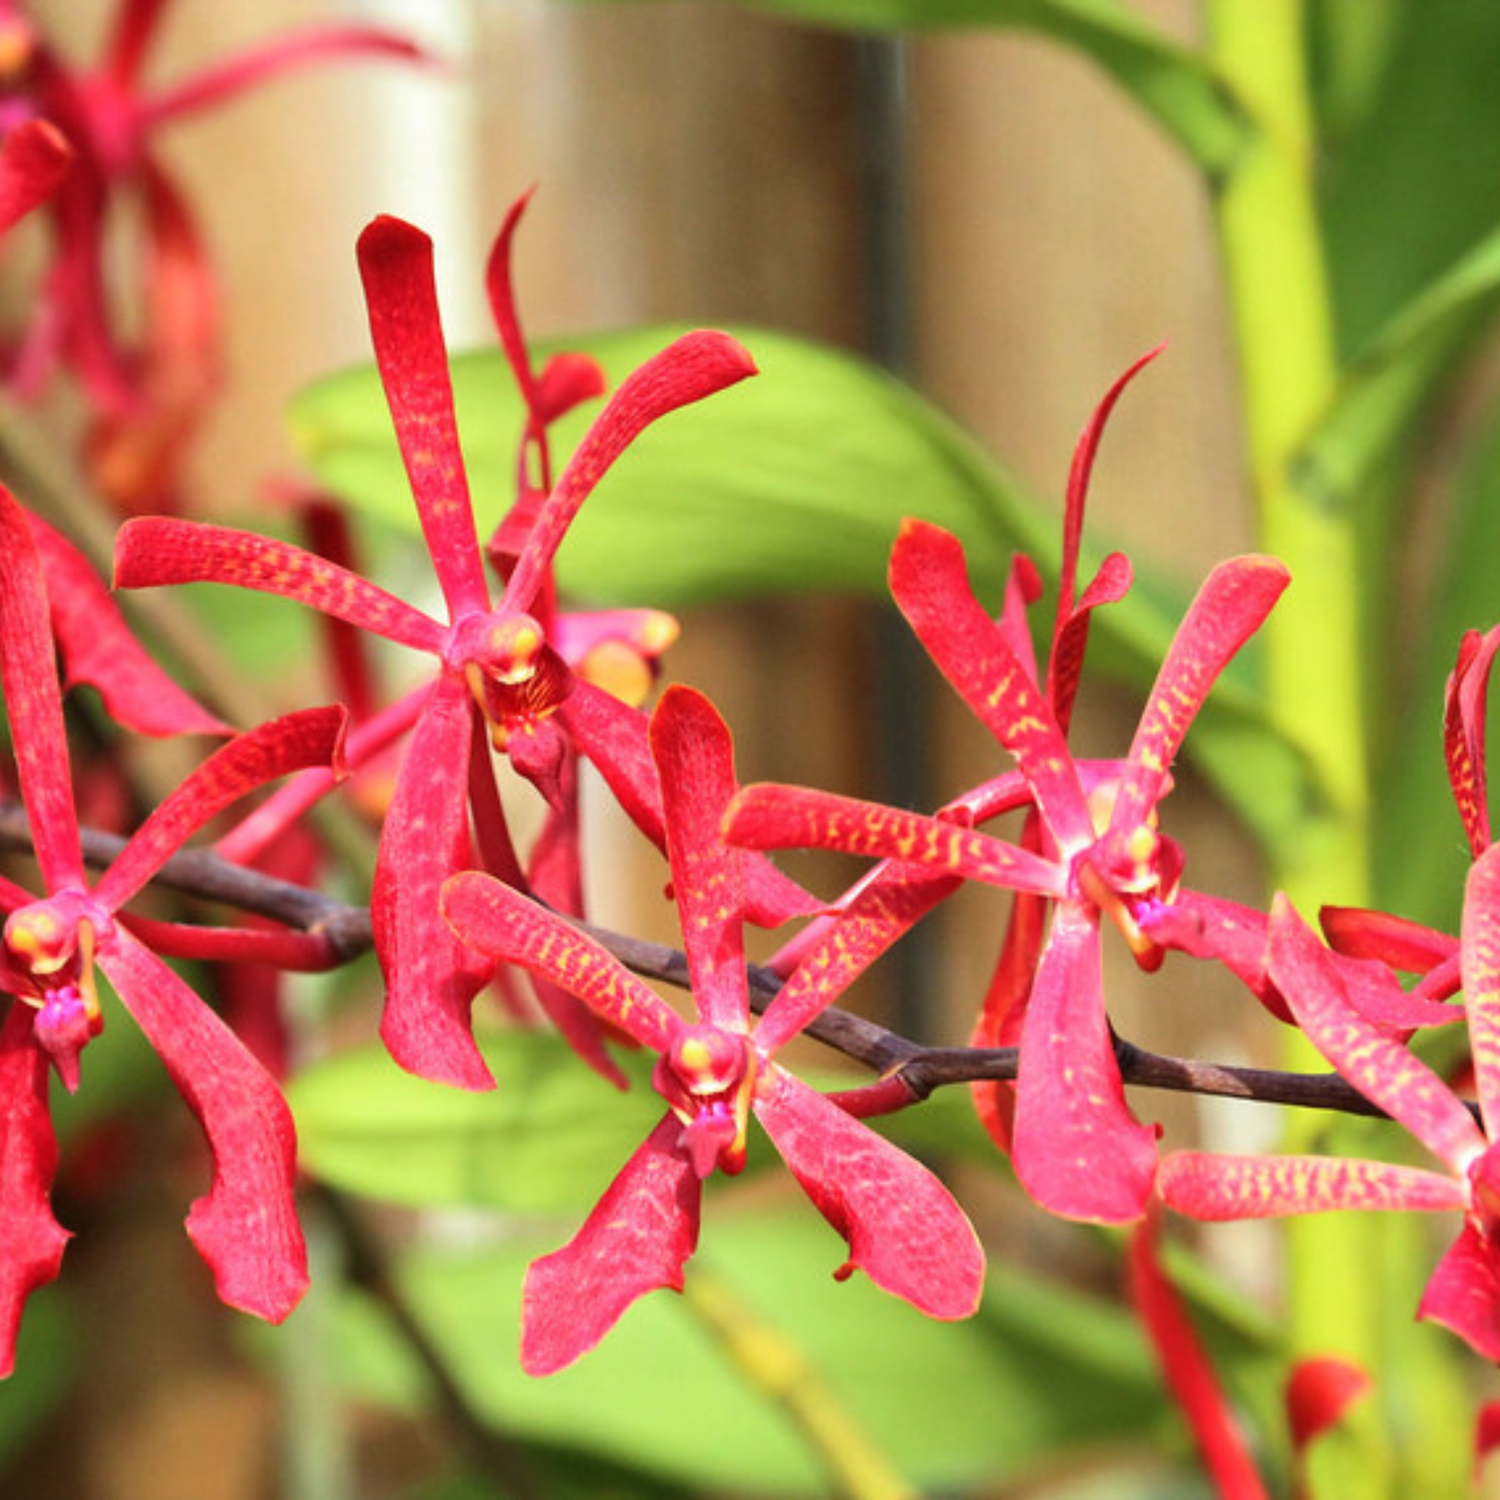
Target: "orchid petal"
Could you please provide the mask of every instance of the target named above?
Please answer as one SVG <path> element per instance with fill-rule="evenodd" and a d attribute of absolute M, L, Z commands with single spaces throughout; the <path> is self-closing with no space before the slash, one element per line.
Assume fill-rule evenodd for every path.
<path fill-rule="evenodd" d="M 371 901 L 374 942 L 387 987 L 379 1034 L 399 1066 L 419 1076 L 473 1090 L 491 1089 L 495 1084 L 472 1035 L 471 1005 L 483 979 L 440 914 L 439 899 L 443 881 L 463 864 L 468 835 L 466 797 L 471 736 L 472 697 L 460 672 L 443 672 L 434 684 L 404 757 L 378 846 Z"/>
<path fill-rule="evenodd" d="M 1492 1140 L 1500 1139 L 1500 845 L 1493 845 L 1472 865 L 1467 879 L 1461 927 L 1461 966 L 1476 1090 L 1486 1135 Z"/>
<path fill-rule="evenodd" d="M 1011 1160 L 1022 1186 L 1042 1207 L 1060 1216 L 1101 1223 L 1122 1223 L 1137 1219 L 1146 1208 L 1156 1164 L 1156 1132 L 1138 1122 L 1128 1108 L 1104 1008 L 1097 915 L 1076 903 L 1059 903 L 1027 1006 L 1022 1031 Z"/>
<path fill-rule="evenodd" d="M 225 1303 L 277 1323 L 289 1315 L 308 1287 L 306 1248 L 294 1206 L 295 1134 L 291 1114 L 273 1080 L 238 1040 L 176 973 L 118 926 L 99 946 L 98 962 L 167 1069 L 180 1094 L 202 1125 L 214 1162 L 210 1193 L 194 1202 L 187 1219 L 188 1234 L 214 1273 L 218 1294 Z"/>
<path fill-rule="evenodd" d="M 931 657 L 970 708 L 1015 759 L 1020 770 L 1032 786 L 1047 823 L 1060 845 L 1085 845 L 1093 841 L 1094 828 L 1071 755 L 1046 699 L 1005 635 L 975 599 L 969 581 L 962 546 L 954 536 L 931 523 L 912 519 L 904 521 L 890 558 L 890 587 L 898 605 Z"/>
<path fill-rule="evenodd" d="M 634 825 L 659 848 L 665 849 L 666 838 L 659 777 L 650 753 L 647 716 L 581 678 L 557 712 L 579 750 L 601 774 L 614 797 Z M 761 927 L 776 927 L 793 918 L 808 916 L 822 910 L 824 906 L 760 854 L 748 853 L 744 859 L 745 919 Z"/>
<path fill-rule="evenodd" d="M 1133 570 L 1129 559 L 1121 553 L 1111 553 L 1103 560 L 1099 570 L 1077 603 L 1066 616 L 1061 617 L 1053 641 L 1047 679 L 1047 695 L 1061 733 L 1067 734 L 1081 674 L 1093 609 L 1124 599 L 1133 582 Z"/>
<path fill-rule="evenodd" d="M 1406 1127 L 1443 1162 L 1458 1173 L 1483 1149 L 1483 1138 L 1468 1111 L 1435 1073 L 1400 1044 L 1356 1012 L 1348 999 L 1334 956 L 1325 948 L 1283 894 L 1277 894 L 1270 919 L 1269 975 L 1286 999 L 1302 1029 L 1317 1048 L 1354 1087 Z"/>
<path fill-rule="evenodd" d="M 769 1064 L 757 1085 L 753 1109 L 775 1146 L 821 1214 L 849 1244 L 849 1259 L 836 1274 L 840 1279 L 858 1267 L 882 1289 L 905 1300 L 930 1317 L 952 1320 L 967 1317 L 977 1309 L 984 1279 L 984 1255 L 970 1222 L 941 1182 L 928 1169 L 775 1064 Z"/>
<path fill-rule="evenodd" d="M 720 332 L 698 331 L 684 335 L 634 370 L 619 386 L 575 450 L 542 509 L 505 588 L 502 609 L 529 610 L 551 568 L 557 550 L 580 506 L 615 460 L 646 427 L 668 413 L 712 395 L 756 373 L 752 358 L 735 340 Z"/>
<path fill-rule="evenodd" d="M 1143 903 L 1134 914 L 1140 929 L 1155 945 L 1195 957 L 1214 959 L 1230 970 L 1275 1018 L 1290 1026 L 1297 1024 L 1283 997 L 1266 972 L 1267 919 L 1264 913 L 1244 905 L 1182 889 L 1171 902 Z"/>
<path fill-rule="evenodd" d="M 1127 1244 L 1127 1275 L 1130 1298 L 1148 1335 L 1167 1384 L 1188 1423 L 1205 1466 L 1222 1500 L 1265 1500 L 1266 1493 L 1245 1440 L 1201 1342 L 1159 1258 L 1155 1215 L 1144 1220 L 1131 1232 Z"/>
<path fill-rule="evenodd" d="M 448 632 L 432 618 L 350 571 L 287 542 L 228 527 L 146 516 L 127 522 L 116 537 L 115 586 L 129 589 L 192 582 L 218 582 L 287 597 L 413 649 L 441 655 Z"/>
<path fill-rule="evenodd" d="M 769 1056 L 803 1030 L 924 915 L 959 887 L 958 878 L 900 866 L 883 869 L 878 878 L 863 884 L 853 899 L 825 923 L 821 939 L 799 953 L 796 966 L 755 1029 L 755 1045 L 763 1056 Z"/>
<path fill-rule="evenodd" d="M 1466 1221 L 1456 1241 L 1446 1252 L 1427 1283 L 1417 1314 L 1418 1319 L 1437 1322 L 1458 1335 L 1486 1360 L 1500 1363 L 1500 1266 L 1494 1242 L 1471 1221 Z"/>
<path fill-rule="evenodd" d="M 22 798 L 27 808 L 32 838 L 48 891 L 85 884 L 46 589 L 41 564 L 24 509 L 0 486 L 0 674 Z"/>
<path fill-rule="evenodd" d="M 47 120 L 32 119 L 24 121 L 7 131 L 0 143 L 0 236 L 51 196 L 74 161 L 74 151 L 61 132 Z"/>
<path fill-rule="evenodd" d="M 139 110 L 141 125 L 150 128 L 230 99 L 269 78 L 287 73 L 292 68 L 333 58 L 360 56 L 382 57 L 401 62 L 428 64 L 433 60 L 409 39 L 376 27 L 353 24 L 317 26 L 245 50 L 144 101 Z"/>
<path fill-rule="evenodd" d="M 1076 579 L 1088 490 L 1094 463 L 1109 417 L 1123 392 L 1137 374 L 1163 352 L 1165 345 L 1159 345 L 1136 360 L 1112 383 L 1086 423 L 1075 446 L 1066 490 L 1062 557 L 1061 561 L 1057 621 L 1048 676 L 1055 693 L 1060 678 L 1068 674 L 1060 665 L 1060 647 L 1066 626 L 1075 616 Z"/>
<path fill-rule="evenodd" d="M 1164 1155 L 1157 1169 L 1156 1192 L 1173 1210 L 1196 1220 L 1212 1222 L 1267 1218 L 1344 1209 L 1366 1211 L 1448 1211 L 1467 1208 L 1468 1196 L 1465 1185 L 1450 1176 L 1415 1167 L 1367 1160 L 1316 1156 L 1240 1156 L 1182 1150 Z"/>
<path fill-rule="evenodd" d="M 104 583 L 81 553 L 61 534 L 34 515 L 27 516 L 46 580 L 53 629 L 67 670 L 67 687 L 86 682 L 98 691 L 111 718 L 140 733 L 161 736 L 190 733 L 216 735 L 233 733 L 229 726 L 202 707 L 166 675 L 135 639 Z"/>
<path fill-rule="evenodd" d="M 46 1053 L 33 1042 L 34 1010 L 15 1002 L 0 1029 L 0 1220 L 5 1226 L 4 1244 L 0 1251 L 0 1379 L 12 1373 L 16 1336 L 26 1300 L 33 1290 L 56 1278 L 69 1234 L 55 1221 L 49 1203 L 58 1152 L 48 1106 L 49 1066 Z"/>
<path fill-rule="evenodd" d="M 1157 676 L 1129 752 L 1130 767 L 1111 816 L 1111 828 L 1128 830 L 1140 825 L 1161 797 L 1170 766 L 1194 717 L 1227 664 L 1263 622 L 1290 580 L 1288 569 L 1274 558 L 1248 555 L 1219 565 L 1210 573 L 1182 621 Z"/>
<path fill-rule="evenodd" d="M 677 1148 L 683 1125 L 669 1113 L 628 1161 L 570 1243 L 533 1263 L 524 1281 L 520 1362 L 528 1374 L 540 1376 L 561 1370 L 598 1344 L 633 1302 L 646 1293 L 666 1286 L 681 1292 L 684 1267 L 697 1245 L 702 1186 L 687 1156 Z"/>
<path fill-rule="evenodd" d="M 312 766 L 332 766 L 337 774 L 342 770 L 342 740 L 346 715 L 340 707 L 299 711 L 262 725 L 231 740 L 195 769 L 134 833 L 99 881 L 94 894 L 100 905 L 113 911 L 130 901 L 190 837 L 230 804 L 272 779 Z"/>
<path fill-rule="evenodd" d="M 594 1013 L 647 1048 L 665 1053 L 686 1024 L 672 1008 L 595 941 L 533 900 L 479 871 L 458 873 L 443 886 L 442 914 L 462 940 L 494 961 L 516 964 L 560 987 L 587 1004 Z"/>
<path fill-rule="evenodd" d="M 668 858 L 687 960 L 691 992 L 701 1021 L 736 1031 L 748 1030 L 749 1006 L 742 924 L 744 893 L 741 852 L 724 841 L 719 830 L 723 812 L 736 789 L 732 744 L 727 727 L 708 700 L 688 687 L 669 687 L 651 719 L 650 740 L 662 787 Z"/>
<path fill-rule="evenodd" d="M 1461 642 L 1456 665 L 1446 684 L 1444 742 L 1450 784 L 1472 854 L 1477 858 L 1491 844 L 1485 754 L 1488 685 L 1496 651 L 1500 649 L 1500 625 L 1485 633 L 1467 632 Z"/>
<path fill-rule="evenodd" d="M 1067 889 L 1066 871 L 1058 864 L 1033 853 L 949 821 L 836 794 L 777 783 L 759 783 L 742 788 L 731 803 L 724 824 L 729 842 L 753 849 L 788 848 L 828 848 L 865 856 L 915 863 L 1011 889 L 1062 897 Z"/>
<path fill-rule="evenodd" d="M 432 240 L 418 228 L 384 214 L 371 222 L 359 236 L 357 251 L 376 359 L 422 529 L 452 620 L 490 608 L 457 426 L 452 386 L 436 295 Z"/>
<path fill-rule="evenodd" d="M 1397 971 L 1424 975 L 1458 953 L 1459 943 L 1453 937 L 1404 918 L 1369 909 L 1326 905 L 1319 910 L 1319 924 L 1331 948 L 1346 956 L 1379 960 Z"/>
<path fill-rule="evenodd" d="M 491 249 L 486 268 L 485 284 L 492 316 L 501 345 L 531 420 L 546 424 L 538 409 L 538 392 L 514 296 L 511 263 L 514 234 L 535 190 L 534 185 L 514 201 L 506 213 Z"/>

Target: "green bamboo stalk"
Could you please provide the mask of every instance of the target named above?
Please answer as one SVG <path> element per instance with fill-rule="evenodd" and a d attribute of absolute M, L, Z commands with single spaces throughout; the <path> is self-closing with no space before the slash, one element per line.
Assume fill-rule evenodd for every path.
<path fill-rule="evenodd" d="M 1240 366 L 1241 409 L 1262 547 L 1288 563 L 1294 581 L 1265 629 L 1268 704 L 1274 724 L 1307 752 L 1322 798 L 1268 854 L 1271 879 L 1311 918 L 1323 902 L 1365 903 L 1370 897 L 1368 751 L 1362 708 L 1358 565 L 1353 511 L 1300 487 L 1290 459 L 1333 393 L 1338 369 L 1327 273 L 1313 182 L 1314 138 L 1306 75 L 1304 0 L 1208 0 L 1211 57 L 1259 127 L 1220 186 L 1214 205 Z M 1380 1264 L 1383 1226 L 1375 1216 L 1314 1215 L 1288 1223 L 1288 1315 L 1293 1354 L 1337 1353 L 1379 1370 L 1385 1295 L 1379 1279 L 1351 1271 Z M 1392 1455 L 1384 1423 L 1374 1407 L 1361 1415 L 1329 1461 L 1340 1492 L 1372 1497 L 1392 1493 Z M 1331 1146 L 1316 1120 L 1289 1120 L 1287 1147 L 1294 1151 Z M 1306 1068 L 1313 1059 L 1305 1038 L 1289 1033 L 1283 1065 Z"/>

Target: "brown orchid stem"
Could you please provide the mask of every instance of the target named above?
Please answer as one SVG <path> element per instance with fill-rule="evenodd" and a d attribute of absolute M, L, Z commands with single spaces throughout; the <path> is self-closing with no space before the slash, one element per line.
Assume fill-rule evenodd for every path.
<path fill-rule="evenodd" d="M 220 903 L 328 937 L 342 961 L 350 961 L 372 948 L 370 911 L 224 860 L 206 850 L 192 848 L 168 859 L 154 882 L 166 889 Z M 1157 1054 L 1117 1037 L 1114 1047 L 1124 1081 L 1134 1086 L 1247 1100 L 1352 1115 L 1385 1117 L 1382 1111 L 1336 1074 L 1291 1072 L 1212 1063 Z M 899 1078 L 912 1104 L 927 1098 L 936 1088 L 980 1081 L 1013 1081 L 1017 1075 L 1019 1048 L 927 1048 L 873 1021 L 831 1006 L 807 1028 L 806 1034 L 888 1079 Z M 688 984 L 687 962 L 681 950 L 580 922 L 579 927 L 638 975 L 680 987 Z M 29 853 L 32 848 L 25 812 L 18 802 L 0 800 L 0 849 Z M 85 860 L 96 867 L 109 864 L 126 841 L 121 836 L 86 827 L 81 833 Z M 747 966 L 752 1009 L 762 1013 L 779 992 L 782 981 L 774 972 L 753 964 Z"/>

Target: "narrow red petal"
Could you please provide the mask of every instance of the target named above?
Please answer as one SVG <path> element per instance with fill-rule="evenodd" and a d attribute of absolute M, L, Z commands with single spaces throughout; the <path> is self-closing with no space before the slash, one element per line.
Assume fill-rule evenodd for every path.
<path fill-rule="evenodd" d="M 559 1371 L 595 1347 L 636 1299 L 662 1287 L 682 1290 L 684 1267 L 697 1245 L 702 1186 L 687 1156 L 676 1148 L 683 1127 L 674 1114 L 667 1115 L 625 1165 L 570 1243 L 533 1263 L 524 1282 L 520 1362 L 527 1373 L 538 1376 Z"/>
<path fill-rule="evenodd" d="M 742 926 L 745 898 L 741 851 L 725 842 L 719 830 L 724 810 L 736 790 L 732 744 L 728 729 L 708 699 L 688 687 L 674 686 L 665 692 L 651 720 L 650 741 L 662 788 L 667 851 L 694 1001 L 702 1021 L 740 1032 L 748 1028 L 749 1005 Z"/>
<path fill-rule="evenodd" d="M 837 1276 L 862 1268 L 881 1289 L 904 1299 L 931 1318 L 950 1319 L 969 1317 L 978 1307 L 984 1279 L 984 1255 L 971 1224 L 943 1184 L 931 1172 L 861 1122 L 772 1063 L 758 1082 L 753 1108 L 774 1144 L 820 1213 L 849 1244 L 849 1259 Z"/>
<path fill-rule="evenodd" d="M 1357 1159 L 1310 1156 L 1238 1156 L 1179 1150 L 1163 1157 L 1158 1167 L 1157 1190 L 1164 1202 L 1187 1217 L 1210 1222 L 1265 1218 L 1342 1209 L 1369 1211 L 1438 1211 L 1464 1209 L 1469 1199 L 1465 1185 L 1452 1177 L 1414 1167 Z"/>
<path fill-rule="evenodd" d="M 1075 616 L 1076 579 L 1088 490 L 1094 463 L 1109 417 L 1123 392 L 1137 374 L 1163 352 L 1165 345 L 1159 345 L 1136 360 L 1113 382 L 1085 425 L 1075 446 L 1066 489 L 1063 544 L 1060 574 L 1057 624 L 1048 676 L 1055 689 L 1059 678 L 1068 675 L 1059 658 L 1059 648 L 1067 625 Z"/>
<path fill-rule="evenodd" d="M 1470 1221 L 1465 1222 L 1457 1240 L 1443 1256 L 1427 1285 L 1417 1313 L 1418 1318 L 1438 1323 L 1454 1332 L 1483 1357 L 1493 1363 L 1500 1363 L 1500 1262 L 1495 1244 Z"/>
<path fill-rule="evenodd" d="M 465 942 L 492 960 L 519 965 L 582 1000 L 597 1015 L 652 1051 L 666 1052 L 685 1024 L 673 1009 L 596 942 L 536 902 L 482 872 L 472 871 L 455 875 L 443 888 L 442 909 L 447 921 Z"/>
<path fill-rule="evenodd" d="M 1069 613 L 1061 616 L 1054 636 L 1046 683 L 1048 699 L 1061 732 L 1067 735 L 1082 670 L 1093 609 L 1124 599 L 1133 582 L 1133 570 L 1128 558 L 1118 552 L 1107 555 L 1082 597 Z"/>
<path fill-rule="evenodd" d="M 725 822 L 726 837 L 733 843 L 753 849 L 792 848 L 828 848 L 865 856 L 915 863 L 1000 886 L 1059 897 L 1066 893 L 1066 869 L 1036 854 L 949 821 L 821 791 L 776 783 L 759 783 L 742 788 L 730 805 Z"/>
<path fill-rule="evenodd" d="M 85 884 L 47 595 L 40 559 L 32 537 L 27 513 L 0 485 L 0 675 L 21 794 L 27 808 L 33 841 L 48 891 Z"/>
<path fill-rule="evenodd" d="M 431 66 L 433 60 L 409 39 L 374 26 L 338 24 L 313 27 L 249 48 L 144 101 L 140 111 L 143 126 L 156 127 L 164 122 L 231 99 L 247 89 L 298 67 L 331 59 L 367 57 Z"/>
<path fill-rule="evenodd" d="M 536 521 L 506 587 L 502 607 L 529 610 L 551 568 L 557 550 L 580 506 L 620 454 L 645 428 L 668 413 L 717 393 L 755 373 L 754 361 L 740 345 L 725 333 L 698 331 L 684 335 L 627 376 L 590 427 L 570 459 Z"/>
<path fill-rule="evenodd" d="M 458 672 L 443 672 L 434 685 L 405 753 L 380 839 L 371 898 L 374 941 L 387 989 L 379 1034 L 398 1065 L 419 1076 L 473 1090 L 491 1089 L 495 1082 L 473 1039 L 471 1005 L 483 975 L 442 917 L 439 905 L 442 883 L 467 861 L 462 854 L 468 842 L 466 803 L 473 703 L 466 684 Z"/>
<path fill-rule="evenodd" d="M 1484 633 L 1468 631 L 1461 641 L 1456 665 L 1447 682 L 1445 700 L 1444 744 L 1451 788 L 1473 854 L 1476 858 L 1491 844 L 1485 753 L 1488 687 L 1495 654 L 1500 648 L 1500 625 Z"/>
<path fill-rule="evenodd" d="M 1467 878 L 1461 928 L 1461 969 L 1476 1090 L 1486 1134 L 1492 1141 L 1500 1138 L 1500 845 L 1492 845 L 1472 866 Z"/>
<path fill-rule="evenodd" d="M 1223 669 L 1265 619 L 1291 579 L 1285 566 L 1272 557 L 1246 556 L 1218 565 L 1204 582 L 1177 631 L 1157 677 L 1132 743 L 1129 758 L 1132 768 L 1123 785 L 1111 818 L 1111 827 L 1128 830 L 1142 824 L 1164 791 L 1170 767 L 1191 723 Z"/>
<path fill-rule="evenodd" d="M 890 557 L 890 587 L 897 604 L 935 663 L 979 719 L 1015 758 L 1018 767 L 1032 786 L 1046 822 L 1061 845 L 1082 847 L 1096 837 L 1084 795 L 1067 744 L 1037 683 L 1000 628 L 976 600 L 970 587 L 962 546 L 954 536 L 928 522 L 905 520 Z"/>
<path fill-rule="evenodd" d="M 231 740 L 200 765 L 141 825 L 100 879 L 94 894 L 103 907 L 114 911 L 128 902 L 190 837 L 232 803 L 267 782 L 295 770 L 321 766 L 341 770 L 345 712 L 340 706 L 299 711 L 262 725 Z"/>
<path fill-rule="evenodd" d="M 1378 960 L 1401 972 L 1424 975 L 1456 954 L 1459 946 L 1456 939 L 1410 920 L 1375 910 L 1327 905 L 1319 910 L 1319 923 L 1330 946 L 1337 952 L 1346 956 Z"/>
<path fill-rule="evenodd" d="M 194 1203 L 186 1221 L 189 1235 L 213 1272 L 220 1298 L 228 1304 L 276 1323 L 289 1315 L 308 1286 L 306 1249 L 295 1208 L 295 1133 L 291 1115 L 273 1080 L 226 1026 L 176 974 L 120 927 L 100 947 L 97 959 L 204 1130 L 214 1162 L 210 1192 Z"/>
<path fill-rule="evenodd" d="M 42 564 L 54 631 L 67 672 L 67 687 L 86 682 L 100 693 L 106 710 L 114 720 L 138 732 L 158 736 L 189 734 L 223 735 L 233 732 L 228 725 L 204 708 L 167 676 L 138 642 L 117 607 L 106 585 L 83 555 L 63 535 L 32 514 L 27 517 Z"/>
<path fill-rule="evenodd" d="M 1307 1036 L 1348 1082 L 1401 1123 L 1454 1172 L 1461 1174 L 1469 1161 L 1483 1149 L 1483 1139 L 1468 1110 L 1434 1072 L 1388 1034 L 1356 1012 L 1348 998 L 1335 960 L 1283 895 L 1276 896 L 1271 915 L 1269 973 Z"/>
<path fill-rule="evenodd" d="M 955 877 L 895 866 L 881 868 L 876 878 L 863 884 L 849 903 L 824 922 L 821 939 L 799 951 L 796 966 L 755 1029 L 755 1045 L 763 1055 L 771 1056 L 834 1002 L 858 977 L 923 916 L 959 887 Z"/>
<path fill-rule="evenodd" d="M 441 654 L 448 632 L 435 620 L 350 571 L 287 542 L 222 526 L 145 516 L 126 523 L 117 536 L 114 586 L 125 589 L 193 582 L 218 582 L 292 598 L 324 613 L 417 650 Z"/>
<path fill-rule="evenodd" d="M 598 770 L 627 816 L 657 847 L 665 850 L 666 836 L 662 813 L 660 780 L 650 752 L 647 715 L 580 678 L 558 712 L 579 750 Z M 745 919 L 756 925 L 775 928 L 794 918 L 811 916 L 825 906 L 758 853 L 747 853 L 744 859 Z"/>
<path fill-rule="evenodd" d="M 53 1218 L 49 1199 L 58 1156 L 48 1105 L 49 1065 L 46 1053 L 33 1042 L 33 1009 L 14 1002 L 0 1030 L 0 1221 L 5 1227 L 3 1247 L 0 1251 L 0 1379 L 12 1373 L 16 1338 L 26 1299 L 34 1289 L 56 1278 L 69 1234 Z"/>
<path fill-rule="evenodd" d="M 1127 1104 L 1105 1012 L 1097 916 L 1072 902 L 1058 905 L 1024 1017 L 1011 1157 L 1019 1181 L 1038 1204 L 1059 1216 L 1100 1223 L 1125 1223 L 1140 1217 L 1149 1199 L 1156 1162 L 1156 1134 L 1134 1118 Z"/>
<path fill-rule="evenodd" d="M 432 240 L 420 230 L 394 217 L 381 215 L 363 230 L 356 245 L 375 355 L 423 532 L 453 622 L 470 613 L 487 612 L 489 602 L 456 420 L 451 379 L 436 295 Z"/>
<path fill-rule="evenodd" d="M 62 133 L 46 120 L 33 119 L 24 121 L 10 129 L 0 141 L 0 236 L 51 196 L 71 166 L 75 153 Z"/>
<path fill-rule="evenodd" d="M 1145 1219 L 1130 1234 L 1127 1243 L 1127 1277 L 1130 1296 L 1152 1345 L 1166 1381 L 1192 1431 L 1206 1470 L 1223 1500 L 1262 1500 L 1267 1494 L 1245 1440 L 1198 1335 L 1159 1260 L 1155 1216 Z"/>

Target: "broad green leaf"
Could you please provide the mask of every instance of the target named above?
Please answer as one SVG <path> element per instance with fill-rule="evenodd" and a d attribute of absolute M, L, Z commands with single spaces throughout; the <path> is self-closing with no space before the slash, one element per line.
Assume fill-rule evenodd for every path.
<path fill-rule="evenodd" d="M 663 421 L 639 438 L 599 484 L 570 530 L 558 559 L 559 582 L 567 592 L 590 603 L 650 604 L 669 609 L 751 595 L 842 589 L 883 596 L 889 551 L 902 517 L 917 514 L 964 536 L 980 579 L 998 587 L 1014 549 L 1047 551 L 1053 529 L 958 427 L 876 366 L 830 348 L 762 329 L 730 329 L 750 348 L 761 374 Z M 363 366 L 319 382 L 297 398 L 291 414 L 294 437 L 314 473 L 350 503 L 414 534 L 416 518 L 375 369 Z M 513 493 L 517 448 L 524 414 L 507 365 L 497 350 L 455 357 L 453 371 L 460 426 L 481 533 L 496 525 Z M 685 329 L 657 326 L 571 339 L 566 347 L 585 349 L 603 364 L 613 385 Z M 558 423 L 553 443 L 560 458 L 573 450 L 597 407 Z"/>
<path fill-rule="evenodd" d="M 741 1331 L 751 1339 L 759 1328 L 807 1361 L 856 1425 L 922 1493 L 950 1492 L 1035 1472 L 1046 1465 L 1146 1441 L 1169 1417 L 1151 1362 L 1131 1321 L 1118 1307 L 994 1267 L 982 1311 L 967 1323 L 933 1323 L 859 1276 L 838 1284 L 829 1274 L 842 1258 L 842 1244 L 810 1209 L 791 1213 L 733 1211 L 727 1193 L 707 1205 L 704 1244 L 687 1271 L 720 1284 L 756 1321 Z M 599 1348 L 561 1374 L 537 1381 L 521 1374 L 516 1357 L 519 1286 L 528 1260 L 555 1241 L 461 1255 L 426 1253 L 409 1258 L 402 1281 L 413 1305 L 478 1410 L 515 1438 L 568 1444 L 690 1484 L 696 1489 L 793 1495 L 827 1493 L 827 1480 L 789 1421 L 725 1356 L 688 1297 L 657 1291 L 633 1306 Z M 366 1306 L 354 1306 L 347 1327 L 346 1366 L 357 1389 L 377 1398 L 411 1404 L 421 1386 L 402 1352 Z"/>
<path fill-rule="evenodd" d="M 490 1207 L 516 1212 L 587 1212 L 634 1147 L 659 1120 L 665 1106 L 648 1085 L 650 1061 L 636 1054 L 620 1058 L 636 1082 L 629 1092 L 620 1092 L 583 1065 L 555 1033 L 517 1029 L 481 1038 L 481 1050 L 498 1083 L 494 1092 L 471 1093 L 419 1079 L 397 1068 L 382 1048 L 373 1045 L 336 1055 L 300 1073 L 287 1091 L 297 1124 L 300 1161 L 309 1172 L 340 1190 L 414 1207 Z"/>
<path fill-rule="evenodd" d="M 1211 177 L 1223 174 L 1246 143 L 1251 127 L 1246 115 L 1203 57 L 1169 40 L 1120 0 L 740 0 L 746 7 L 802 21 L 850 29 L 920 31 L 963 28 L 1017 28 L 1044 35 L 1083 54 L 1113 78 Z"/>

